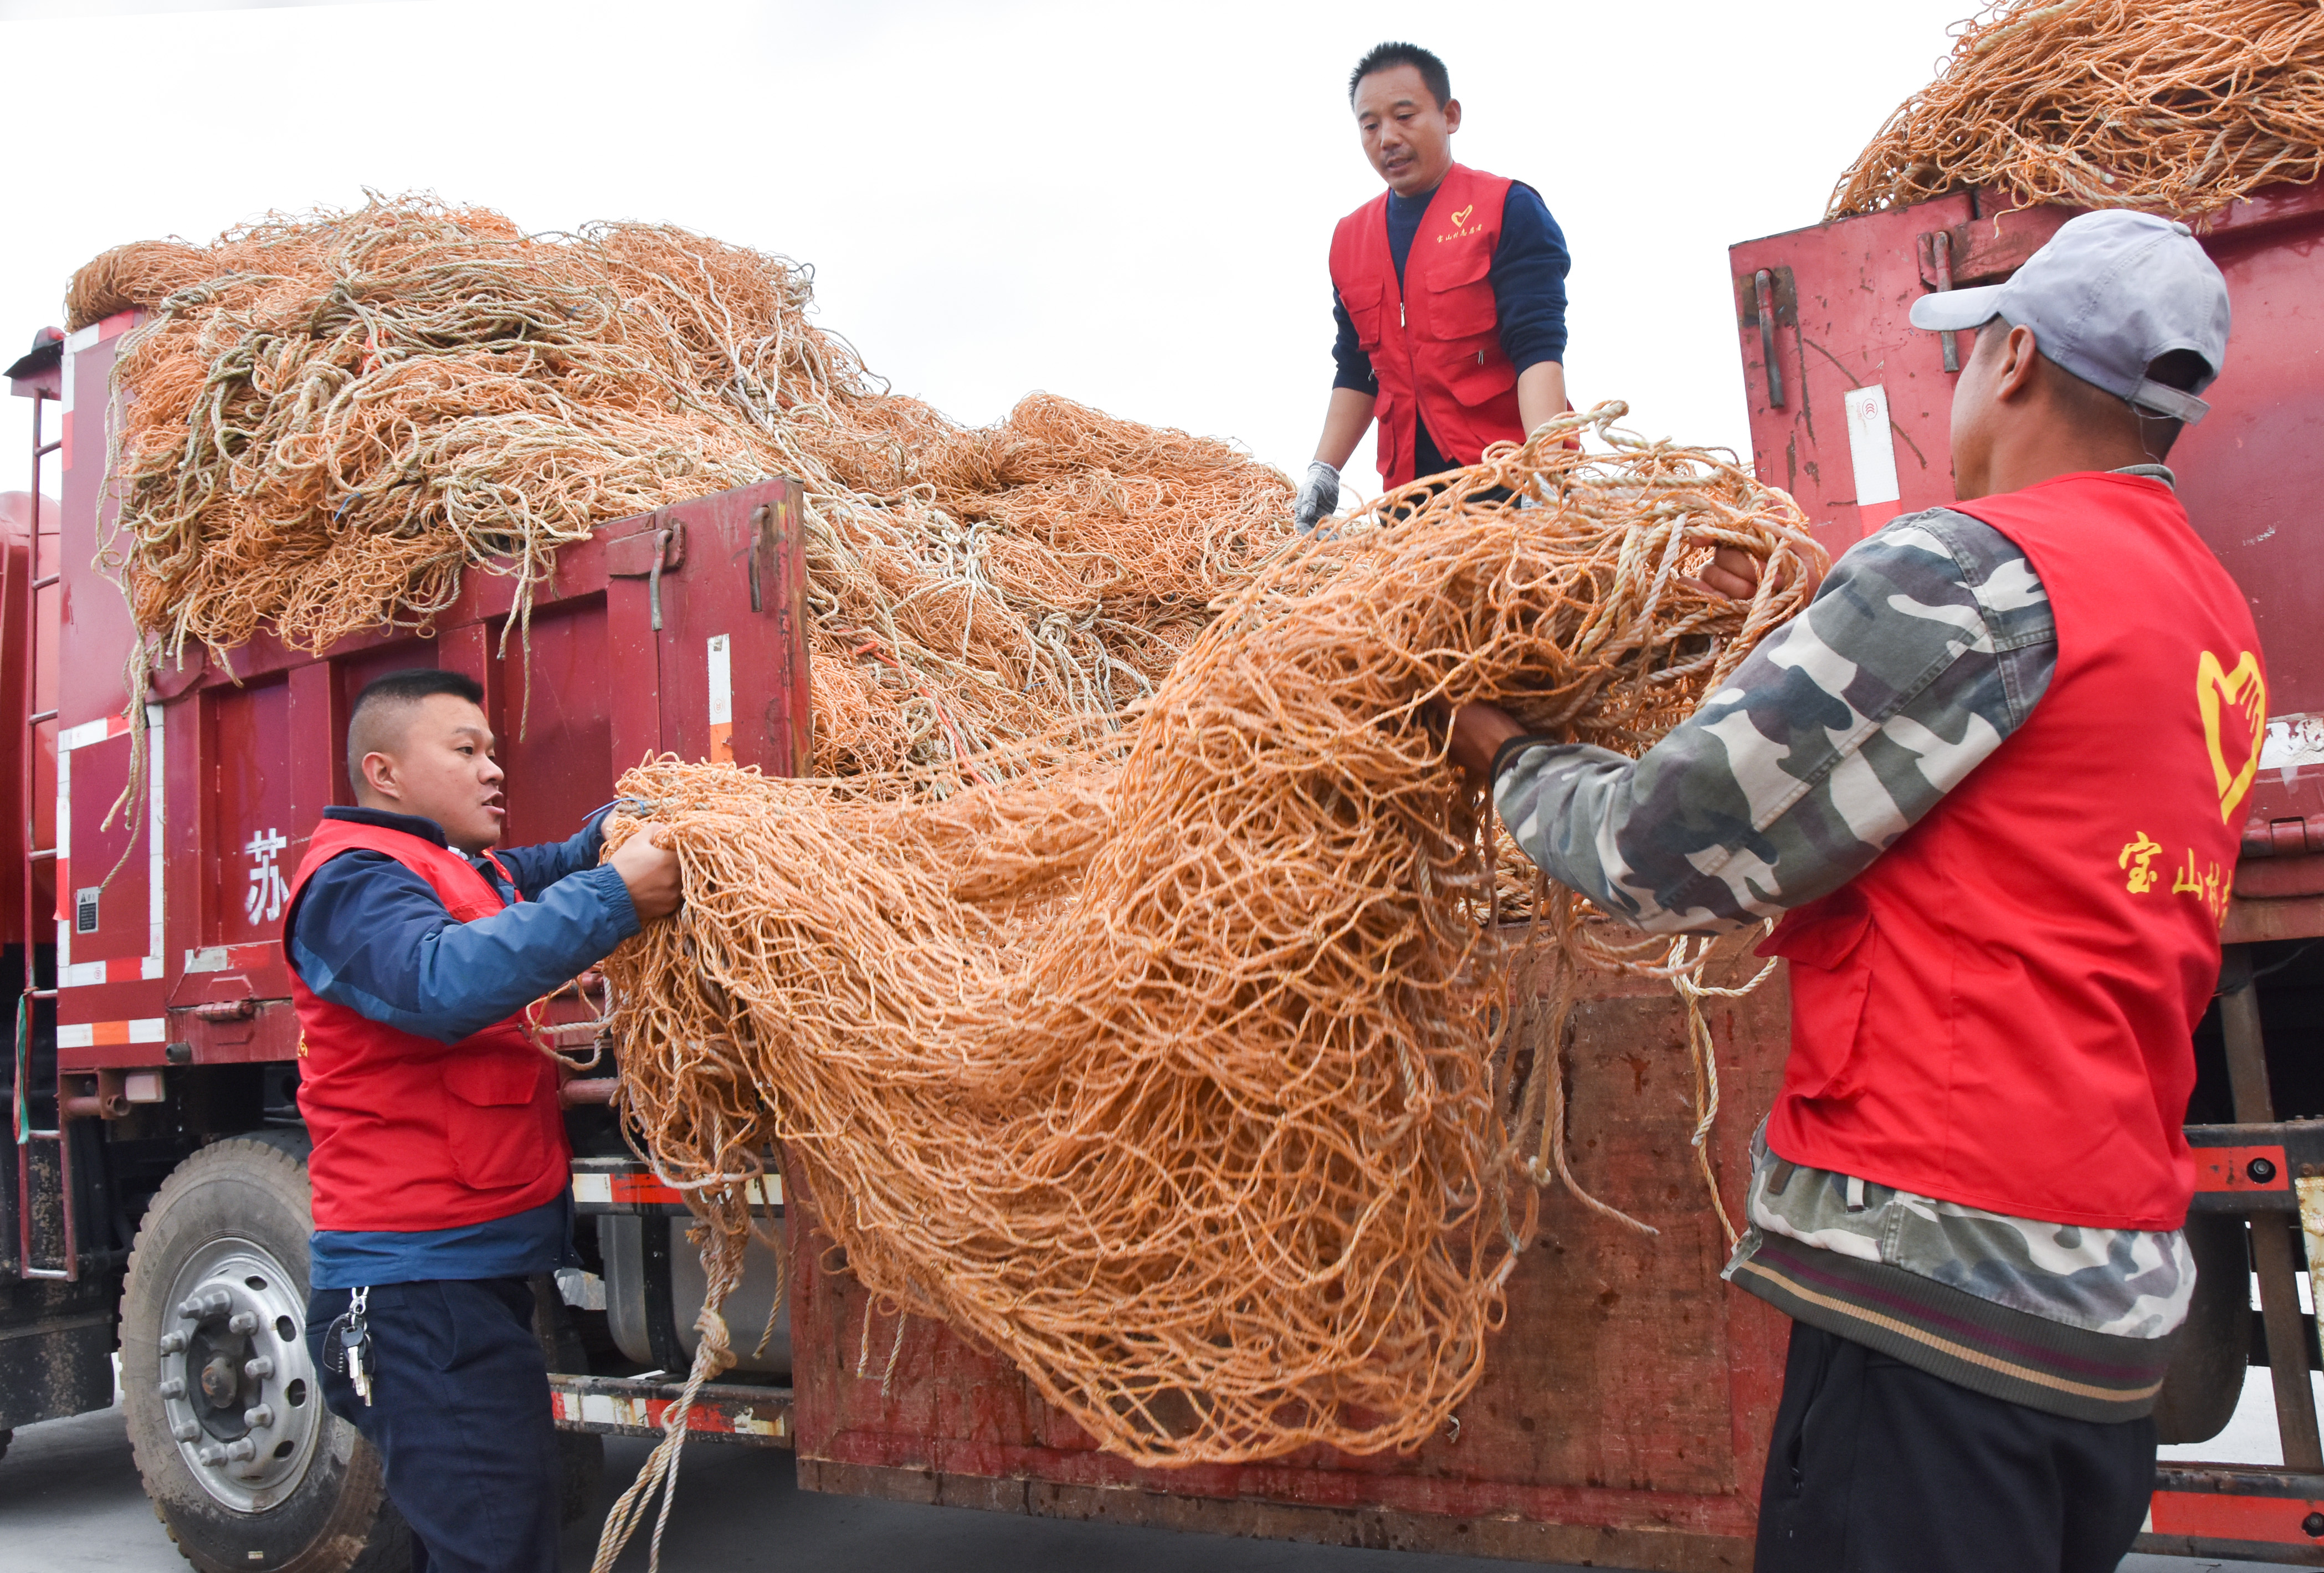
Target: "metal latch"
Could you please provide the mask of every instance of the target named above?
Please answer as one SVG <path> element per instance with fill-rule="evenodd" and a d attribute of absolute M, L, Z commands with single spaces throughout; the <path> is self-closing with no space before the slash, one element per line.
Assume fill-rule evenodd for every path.
<path fill-rule="evenodd" d="M 1922 272 L 1924 277 L 1932 279 L 1937 292 L 1948 292 L 1953 290 L 1953 236 L 1949 230 L 1921 234 L 1918 239 Z M 1948 329 L 1940 331 L 1943 368 L 1947 373 L 1958 373 L 1960 366 L 1956 331 Z"/>
<path fill-rule="evenodd" d="M 651 628 L 658 632 L 664 627 L 659 590 L 662 573 L 678 567 L 684 560 L 685 525 L 681 518 L 657 514 L 645 530 L 607 541 L 605 550 L 606 572 L 611 577 L 643 577 L 649 578 Z"/>
<path fill-rule="evenodd" d="M 1757 328 L 1762 353 L 1762 362 L 1768 384 L 1768 403 L 1771 409 L 1784 408 L 1785 399 L 1775 340 L 1775 328 L 1781 325 L 1798 326 L 1797 293 L 1791 267 L 1763 268 L 1736 280 L 1739 321 L 1744 328 Z"/>
<path fill-rule="evenodd" d="M 2303 817 L 2278 818 L 2261 824 L 2246 824 L 2241 837 L 2240 855 L 2246 858 L 2298 856 L 2324 852 L 2324 815 L 2311 815 Z"/>

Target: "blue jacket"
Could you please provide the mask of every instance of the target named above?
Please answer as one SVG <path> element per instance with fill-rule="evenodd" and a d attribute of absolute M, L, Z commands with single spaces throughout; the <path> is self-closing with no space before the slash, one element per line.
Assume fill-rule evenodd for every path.
<path fill-rule="evenodd" d="M 428 883 L 384 854 L 357 850 L 335 856 L 310 876 L 285 919 L 286 945 L 293 966 L 314 994 L 401 1031 L 452 1044 L 503 1018 L 593 967 L 640 926 L 619 873 L 600 864 L 603 810 L 568 841 L 495 852 L 516 883 L 513 892 L 486 859 L 469 858 L 510 906 L 492 918 L 456 923 Z M 445 847 L 443 832 L 431 819 L 366 809 L 333 807 L 325 817 L 392 828 Z"/>
<path fill-rule="evenodd" d="M 468 923 L 456 922 L 427 882 L 385 855 L 356 849 L 333 857 L 309 876 L 285 919 L 286 948 L 300 976 L 316 995 L 407 1032 L 454 1044 L 523 1007 L 598 962 L 640 926 L 625 885 L 615 870 L 600 865 L 602 810 L 568 841 L 495 853 L 516 884 L 513 890 L 486 859 L 469 859 L 509 905 L 497 914 Z M 572 1263 L 570 1192 L 550 1202 L 507 1217 L 448 1229 L 404 1231 L 315 1231 L 310 1241 L 310 1287 L 318 1291 L 390 1283 L 522 1277 Z M 325 817 L 379 826 L 447 846 L 441 828 L 430 819 L 364 809 L 334 807 Z"/>

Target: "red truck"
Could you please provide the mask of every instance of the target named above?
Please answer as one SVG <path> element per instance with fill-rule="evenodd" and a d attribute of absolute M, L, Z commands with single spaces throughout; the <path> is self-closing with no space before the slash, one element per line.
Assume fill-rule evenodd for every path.
<path fill-rule="evenodd" d="M 124 314 L 38 348 L 10 369 L 14 392 L 35 399 L 34 489 L 0 516 L 0 970 L 20 998 L 5 1073 L 15 1158 L 0 1165 L 0 1429 L 108 1404 L 114 1349 L 142 1476 L 181 1549 L 203 1569 L 386 1567 L 401 1537 L 368 1451 L 320 1407 L 300 1335 L 308 1227 L 295 1026 L 278 939 L 285 881 L 324 805 L 351 800 L 337 750 L 347 702 L 378 671 L 433 663 L 478 677 L 505 745 L 512 839 L 555 837 L 609 795 L 620 768 L 658 750 L 788 771 L 807 757 L 806 617 L 797 488 L 779 481 L 613 523 L 565 553 L 537 598 L 527 647 L 500 650 L 512 583 L 480 571 L 428 637 L 381 633 L 311 653 L 258 640 L 234 659 L 164 664 L 141 717 L 124 720 L 128 611 L 95 564 L 106 531 L 104 412 Z M 816 1490 L 1291 1539 L 1653 1569 L 1748 1568 L 1761 1465 L 1781 1378 L 1784 1319 L 1717 1279 L 1727 1247 L 1694 1177 L 1684 1018 L 1659 985 L 1607 979 L 1578 1013 L 1570 1111 L 1582 1183 L 1663 1229 L 1648 1240 L 1550 1194 L 1541 1238 L 1510 1282 L 1508 1321 L 1455 1426 L 1411 1454 L 1361 1458 L 1317 1448 L 1264 1464 L 1146 1470 L 1103 1453 L 1003 1360 L 941 1326 L 879 1313 L 814 1224 L 815 1198 L 787 1198 L 788 1306 L 766 1350 L 709 1390 L 689 1422 L 704 1437 L 792 1449 L 799 1483 Z M 2194 1231 L 2206 1284 L 2165 1395 L 2165 1434 L 2197 1441 L 2223 1426 L 2251 1363 L 2278 1374 L 2287 1467 L 2166 1467 L 2143 1548 L 2324 1565 L 2324 1471 L 2305 1372 L 2319 1361 L 2296 1293 L 2303 1212 L 2324 1230 L 2324 1075 L 2263 1047 L 2312 1030 L 2323 970 L 2300 949 L 2324 924 L 2324 680 L 2301 607 L 2324 603 L 2293 503 L 2324 470 L 2315 424 L 2324 330 L 2307 311 L 2324 199 L 2302 188 L 2239 205 L 2207 240 L 2227 273 L 2238 321 L 2229 372 L 2177 455 L 2191 512 L 2255 599 L 2280 702 L 2236 881 L 2222 1002 L 2204 1028 L 2193 1132 L 2205 1162 Z M 2002 278 L 2068 215 L 1960 196 L 1736 246 L 1731 264 L 1758 474 L 1793 488 L 1835 552 L 1895 512 L 1947 501 L 1948 347 L 1904 325 L 1917 293 Z M 596 1433 L 654 1434 L 690 1360 L 702 1283 L 678 1197 L 627 1155 L 595 1071 L 567 1084 L 585 1270 L 537 1286 L 576 1508 L 592 1496 Z M 1732 1196 L 1788 1041 L 1782 973 L 1713 1020 L 1729 1115 L 1713 1137 L 1713 1164 Z M 778 1263 L 761 1255 L 728 1313 L 756 1327 L 772 1304 Z M 140 736 L 152 763 L 143 801 L 106 823 Z"/>

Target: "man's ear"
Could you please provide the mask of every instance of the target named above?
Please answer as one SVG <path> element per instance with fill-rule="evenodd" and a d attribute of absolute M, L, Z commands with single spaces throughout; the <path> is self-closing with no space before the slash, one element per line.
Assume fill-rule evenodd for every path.
<path fill-rule="evenodd" d="M 364 755 L 359 763 L 359 780 L 362 790 L 392 800 L 400 798 L 400 783 L 397 780 L 396 764 L 392 756 L 374 751 Z"/>
<path fill-rule="evenodd" d="M 1448 134 L 1459 131 L 1462 116 L 1462 106 L 1460 101 L 1456 98 L 1448 101 L 1444 106 L 1444 116 Z"/>
<path fill-rule="evenodd" d="M 2020 325 L 2011 328 L 2002 351 L 2003 364 L 1996 377 L 1994 394 L 1997 399 L 2006 401 L 2021 396 L 2032 386 L 2037 375 L 2038 343 L 2032 328 Z"/>

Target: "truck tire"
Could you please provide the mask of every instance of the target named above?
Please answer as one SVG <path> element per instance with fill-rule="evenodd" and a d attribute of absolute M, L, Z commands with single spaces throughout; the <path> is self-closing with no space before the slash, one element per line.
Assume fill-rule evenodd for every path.
<path fill-rule="evenodd" d="M 180 1553 L 204 1573 L 386 1573 L 410 1565 L 409 1531 L 387 1499 L 378 1457 L 352 1427 L 327 1411 L 303 1337 L 311 1208 L 302 1134 L 272 1132 L 219 1141 L 198 1151 L 169 1175 L 143 1218 L 131 1254 L 122 1301 L 121 1381 L 127 1428 L 144 1488 Z"/>

